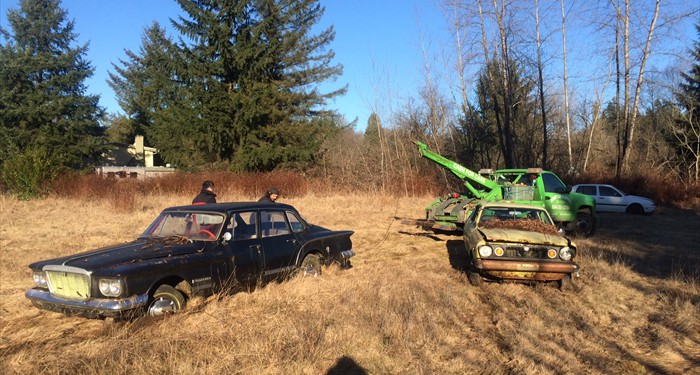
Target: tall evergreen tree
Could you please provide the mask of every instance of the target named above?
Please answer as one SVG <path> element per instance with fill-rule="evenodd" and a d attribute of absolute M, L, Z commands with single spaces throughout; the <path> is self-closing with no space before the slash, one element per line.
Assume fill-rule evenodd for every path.
<path fill-rule="evenodd" d="M 473 168 L 491 167 L 495 167 L 494 159 L 492 155 L 498 154 L 498 150 L 495 132 L 495 128 L 490 127 L 486 120 L 485 111 L 480 111 L 471 102 L 467 101 L 462 107 L 458 119 L 458 136 L 456 137 L 457 145 L 457 159 L 466 166 Z"/>
<path fill-rule="evenodd" d="M 20 0 L 20 10 L 8 10 L 7 17 L 12 32 L 3 29 L 0 35 L 3 40 L 0 50 L 0 136 L 2 143 L 0 154 L 0 163 L 29 151 L 34 155 L 38 153 L 45 156 L 49 162 L 59 166 L 78 168 L 86 166 L 100 154 L 102 141 L 99 120 L 104 112 L 98 105 L 99 96 L 87 95 L 84 81 L 93 74 L 93 67 L 85 58 L 88 45 L 73 47 L 76 38 L 73 21 L 67 21 L 67 14 L 60 6 L 60 0 Z"/>
<path fill-rule="evenodd" d="M 382 186 L 384 180 L 385 164 L 385 157 L 384 148 L 387 140 L 383 139 L 386 135 L 381 125 L 381 121 L 377 113 L 373 112 L 369 117 L 367 123 L 362 144 L 361 153 L 362 159 L 366 172 L 365 181 L 370 185 L 378 188 Z"/>
<path fill-rule="evenodd" d="M 683 81 L 680 85 L 677 97 L 678 100 L 689 113 L 689 117 L 697 120 L 698 116 L 700 116 L 700 24 L 696 24 L 696 28 L 698 40 L 694 41 L 694 49 L 690 51 L 694 61 L 689 72 L 686 73 L 682 72 L 681 75 Z"/>
<path fill-rule="evenodd" d="M 166 36 L 166 32 L 156 21 L 144 31 L 141 48 L 138 54 L 126 49 L 127 60 L 119 60 L 120 66 L 113 64 L 116 73 L 109 72 L 108 85 L 114 90 L 119 104 L 130 121 L 135 133 L 146 136 L 146 142 L 150 141 L 149 134 L 159 111 L 164 109 L 177 91 L 176 80 L 173 71 L 174 61 L 172 56 L 175 51 L 172 41 Z"/>
<path fill-rule="evenodd" d="M 482 123 L 490 130 L 482 131 L 483 135 L 494 134 L 506 168 L 535 166 L 538 161 L 538 151 L 542 149 L 537 143 L 538 139 L 534 122 L 535 101 L 532 95 L 534 88 L 534 79 L 526 79 L 519 64 L 513 60 L 508 63 L 507 77 L 503 75 L 500 63 L 496 60 L 490 60 L 480 72 L 476 86 L 477 104 Z M 503 110 L 507 105 L 508 111 Z"/>
<path fill-rule="evenodd" d="M 700 180 L 700 69 L 700 24 L 696 24 L 696 28 L 698 39 L 694 43 L 694 49 L 690 51 L 693 58 L 694 62 L 689 72 L 680 74 L 683 80 L 676 95 L 676 98 L 682 110 L 675 122 L 672 132 L 678 143 L 676 150 L 680 158 L 688 165 L 687 169 L 689 177 L 694 181 Z"/>
<path fill-rule="evenodd" d="M 154 43 L 155 28 L 148 31 L 139 55 L 128 53 L 130 60 L 111 77 L 112 84 L 126 94 L 121 105 L 134 120 L 147 111 L 134 108 L 138 97 L 132 90 L 141 84 L 137 82 L 144 74 L 150 78 L 157 67 L 167 67 L 160 77 L 168 77 L 171 83 L 153 91 L 160 93 L 158 105 L 150 104 L 153 116 L 141 122 L 153 146 L 159 148 L 166 161 L 187 167 L 195 167 L 214 164 L 227 164 L 234 170 L 269 170 L 279 167 L 300 167 L 311 161 L 319 147 L 327 118 L 334 114 L 323 109 L 326 101 L 344 92 L 345 88 L 323 93 L 319 91 L 318 84 L 339 77 L 343 66 L 330 64 L 334 54 L 328 47 L 335 35 L 332 27 L 313 34 L 312 28 L 325 12 L 316 0 L 238 0 L 225 2 L 210 0 L 193 1 L 177 0 L 186 15 L 172 23 L 181 35 L 175 49 L 169 50 L 169 63 L 151 66 L 148 61 L 168 44 L 167 39 L 159 37 L 160 42 Z"/>
<path fill-rule="evenodd" d="M 365 145 L 370 147 L 379 146 L 382 131 L 381 122 L 379 117 L 377 113 L 373 112 L 368 119 L 367 124 L 364 135 L 364 139 Z"/>

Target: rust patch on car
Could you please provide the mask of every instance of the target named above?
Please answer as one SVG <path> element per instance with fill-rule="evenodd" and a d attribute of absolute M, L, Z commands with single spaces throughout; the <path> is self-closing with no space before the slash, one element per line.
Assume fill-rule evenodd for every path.
<path fill-rule="evenodd" d="M 528 262 L 503 260 L 479 259 L 474 262 L 476 267 L 486 272 L 497 271 L 522 272 L 529 273 L 533 272 L 546 273 L 569 274 L 574 272 L 575 264 L 572 262 Z"/>
<path fill-rule="evenodd" d="M 539 272 L 527 272 L 505 271 L 485 271 L 485 273 L 494 277 L 511 280 L 519 280 L 542 281 L 552 281 L 561 280 L 566 274 L 561 273 Z"/>

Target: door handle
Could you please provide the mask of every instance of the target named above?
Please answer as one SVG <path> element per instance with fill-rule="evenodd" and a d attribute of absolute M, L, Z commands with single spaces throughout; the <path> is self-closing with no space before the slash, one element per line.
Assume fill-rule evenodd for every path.
<path fill-rule="evenodd" d="M 289 239 L 285 241 L 288 243 L 295 244 L 297 243 L 297 240 L 295 239 Z"/>
<path fill-rule="evenodd" d="M 259 245 L 252 245 L 249 247 L 253 250 L 256 250 L 259 254 L 261 251 L 261 246 Z"/>

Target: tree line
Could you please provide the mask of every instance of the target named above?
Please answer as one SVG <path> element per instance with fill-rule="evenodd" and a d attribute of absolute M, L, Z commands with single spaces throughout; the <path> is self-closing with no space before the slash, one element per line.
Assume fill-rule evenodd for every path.
<path fill-rule="evenodd" d="M 678 28 L 698 13 L 698 7 L 688 7 L 687 3 L 614 1 L 604 2 L 534 1 L 528 2 L 447 0 L 441 4 L 452 33 L 453 45 L 435 53 L 448 59 L 431 58 L 425 49 L 424 87 L 417 96 L 409 99 L 399 106 L 376 106 L 385 124 L 380 130 L 385 143 L 374 151 L 383 154 L 373 158 L 385 165 L 397 162 L 424 175 L 435 166 L 413 160 L 407 163 L 399 151 L 410 147 L 412 137 L 418 137 L 440 153 L 472 169 L 542 166 L 570 179 L 595 171 L 607 176 L 609 182 L 633 175 L 648 175 L 692 185 L 700 182 L 700 128 L 697 123 L 700 66 L 698 41 L 678 40 Z M 566 34 L 576 27 L 575 49 Z M 573 72 L 570 63 L 572 55 L 579 59 Z M 368 124 L 367 132 L 376 133 L 375 124 Z M 581 62 L 581 46 L 588 53 Z M 394 183 L 385 179 L 379 186 Z M 683 50 L 679 50 L 675 41 L 681 42 Z M 446 61 L 437 67 L 435 61 Z M 375 170 L 377 176 L 387 174 Z M 363 160 L 373 160 L 365 154 Z"/>
<path fill-rule="evenodd" d="M 362 134 L 354 130 L 363 125 L 346 119 L 326 107 L 329 100 L 346 92 L 347 85 L 322 93 L 318 84 L 340 77 L 343 65 L 333 62 L 334 28 L 314 29 L 325 12 L 318 0 L 177 1 L 184 13 L 171 23 L 178 38 L 167 35 L 165 28 L 155 22 L 144 30 L 140 48 L 114 64 L 108 79 L 124 115 L 108 114 L 98 105 L 98 97 L 87 94 L 84 82 L 94 71 L 87 57 L 87 45 L 75 46 L 74 25 L 58 0 L 21 0 L 19 9 L 7 11 L 10 30 L 0 30 L 0 176 L 6 189 L 29 196 L 40 194 L 42 183 L 53 179 L 64 169 L 90 169 L 112 142 L 130 142 L 136 134 L 145 136 L 147 144 L 158 148 L 164 161 L 186 170 L 266 171 L 293 170 L 356 187 L 410 193 L 437 177 L 449 183 L 446 173 L 441 178 L 433 165 L 419 161 L 412 142 L 417 139 L 472 169 L 541 166 L 567 175 L 601 167 L 618 177 L 648 168 L 693 184 L 700 178 L 700 129 L 696 118 L 700 101 L 700 46 L 698 40 L 690 47 L 687 70 L 675 69 L 648 77 L 646 63 L 677 21 L 698 13 L 697 8 L 674 12 L 659 2 L 639 4 L 624 0 L 586 5 L 565 2 L 447 1 L 442 5 L 455 44 L 445 52 L 450 58 L 448 90 L 444 90 L 426 56 L 423 89 L 386 111 L 377 105 Z M 569 74 L 567 36 L 572 13 L 588 20 L 600 36 L 597 54 L 608 66 L 591 77 L 594 95 L 574 96 Z"/>

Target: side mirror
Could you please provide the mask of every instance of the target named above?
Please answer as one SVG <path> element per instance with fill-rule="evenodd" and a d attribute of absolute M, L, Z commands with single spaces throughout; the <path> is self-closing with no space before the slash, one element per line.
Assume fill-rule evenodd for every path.
<path fill-rule="evenodd" d="M 225 232 L 222 237 L 222 239 L 224 243 L 232 239 L 232 235 L 231 232 Z"/>

